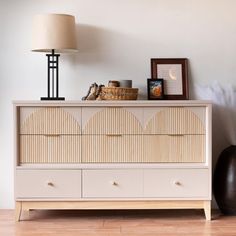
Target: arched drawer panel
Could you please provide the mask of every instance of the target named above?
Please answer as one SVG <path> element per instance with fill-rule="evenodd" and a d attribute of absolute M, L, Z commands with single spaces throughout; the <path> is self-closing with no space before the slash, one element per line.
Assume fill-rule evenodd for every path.
<path fill-rule="evenodd" d="M 27 114 L 27 108 L 23 108 L 21 113 L 24 114 L 24 109 L 26 114 L 24 118 L 21 117 L 21 122 L 20 133 L 23 134 L 80 134 L 81 132 L 80 126 L 81 114 L 81 108 L 70 108 L 70 112 L 66 111 L 66 108 L 60 107 L 62 108 L 52 107 L 45 107 L 43 108 L 33 108 L 33 110 Z"/>
<path fill-rule="evenodd" d="M 153 116 L 146 122 L 145 130 L 145 134 L 205 134 L 205 121 L 200 119 L 200 118 L 197 114 L 193 112 L 194 108 L 171 107 L 167 108 L 157 109 Z M 205 115 L 205 109 L 203 106 L 202 109 L 198 110 L 199 113 L 204 113 Z M 155 108 L 152 109 L 155 111 Z M 205 117 L 204 115 L 201 116 Z"/>
<path fill-rule="evenodd" d="M 143 132 L 141 124 L 137 117 L 131 112 L 135 109 L 126 109 L 113 107 L 111 108 L 101 108 L 99 111 L 95 108 L 83 109 L 83 134 L 142 134 Z M 140 114 L 140 121 L 142 118 L 142 111 L 140 108 L 138 111 Z M 92 117 L 87 113 L 93 113 Z"/>

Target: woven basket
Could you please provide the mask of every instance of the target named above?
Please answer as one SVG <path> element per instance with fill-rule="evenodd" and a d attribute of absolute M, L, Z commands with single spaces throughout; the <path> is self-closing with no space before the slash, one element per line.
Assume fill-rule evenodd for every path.
<path fill-rule="evenodd" d="M 103 100 L 137 100 L 138 94 L 138 89 L 136 88 L 131 88 L 113 87 L 102 87 L 100 95 L 100 98 Z"/>

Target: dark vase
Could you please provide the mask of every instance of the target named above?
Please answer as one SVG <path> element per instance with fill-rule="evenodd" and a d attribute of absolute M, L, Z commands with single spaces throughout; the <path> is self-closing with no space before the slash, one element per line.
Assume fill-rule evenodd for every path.
<path fill-rule="evenodd" d="M 216 201 L 219 207 L 222 212 L 223 213 L 227 215 L 236 215 L 236 146 L 231 146 L 227 148 L 223 150 L 223 151 L 220 155 L 215 169 L 213 181 L 213 189 Z"/>

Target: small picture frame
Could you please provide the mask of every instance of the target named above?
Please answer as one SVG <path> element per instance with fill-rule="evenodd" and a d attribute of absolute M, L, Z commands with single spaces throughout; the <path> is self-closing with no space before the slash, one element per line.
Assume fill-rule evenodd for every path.
<path fill-rule="evenodd" d="M 147 79 L 147 84 L 148 96 L 148 100 L 160 100 L 164 99 L 164 80 L 162 79 Z"/>
<path fill-rule="evenodd" d="M 170 100 L 185 100 L 189 99 L 188 78 L 188 59 L 186 58 L 152 58 L 151 61 L 151 71 L 152 79 L 162 78 L 164 79 L 165 99 Z"/>

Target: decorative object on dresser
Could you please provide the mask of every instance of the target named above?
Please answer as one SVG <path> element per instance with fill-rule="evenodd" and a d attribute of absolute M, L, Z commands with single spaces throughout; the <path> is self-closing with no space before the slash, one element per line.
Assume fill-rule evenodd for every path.
<path fill-rule="evenodd" d="M 138 96 L 138 93 L 139 89 L 137 88 L 133 88 L 115 87 L 102 87 L 101 90 L 100 96 L 101 100 L 137 100 Z"/>
<path fill-rule="evenodd" d="M 108 82 L 108 87 L 120 87 L 120 83 L 121 82 L 112 80 Z"/>
<path fill-rule="evenodd" d="M 188 81 L 188 60 L 185 58 L 155 58 L 151 59 L 151 74 L 153 79 L 163 78 L 164 80 L 164 84 L 165 98 L 169 100 L 185 100 L 189 98 Z"/>
<path fill-rule="evenodd" d="M 15 126 L 15 151 L 16 155 L 15 186 L 16 220 L 20 220 L 21 212 L 33 209 L 204 209 L 206 217 L 210 221 L 211 214 L 211 103 L 202 101 L 148 101 L 90 102 L 45 102 L 14 102 Z"/>
<path fill-rule="evenodd" d="M 131 86 L 131 87 L 120 87 L 120 82 L 118 81 L 114 81 L 114 80 L 108 82 L 108 87 L 104 87 L 106 86 L 100 84 L 99 87 L 96 82 L 92 84 L 89 89 L 86 96 L 82 97 L 82 100 L 137 100 L 138 96 L 138 90 L 140 89 L 134 88 L 132 88 L 132 84 L 132 80 L 122 80 L 121 83 L 124 86 L 124 85 Z"/>
<path fill-rule="evenodd" d="M 132 88 L 132 80 L 120 80 L 119 79 L 120 87 L 128 88 Z"/>
<path fill-rule="evenodd" d="M 164 99 L 164 88 L 163 79 L 148 79 L 147 82 L 148 98 L 148 100 L 157 100 Z"/>
<path fill-rule="evenodd" d="M 39 52 L 50 52 L 50 54 L 46 54 L 48 61 L 47 65 L 48 67 L 47 71 L 48 75 L 47 82 L 48 84 L 47 97 L 41 97 L 41 100 L 65 100 L 65 97 L 59 97 L 59 68 L 58 70 L 59 63 L 59 59 L 60 53 L 77 51 L 76 39 L 75 18 L 74 16 L 62 14 L 45 14 L 43 15 L 37 15 L 34 17 L 33 34 L 33 42 L 32 51 Z"/>
<path fill-rule="evenodd" d="M 93 83 L 89 88 L 89 89 L 86 96 L 82 97 L 82 100 L 101 100 L 100 97 L 100 95 L 102 87 L 103 87 L 105 86 L 100 84 L 98 87 L 97 83 Z"/>

